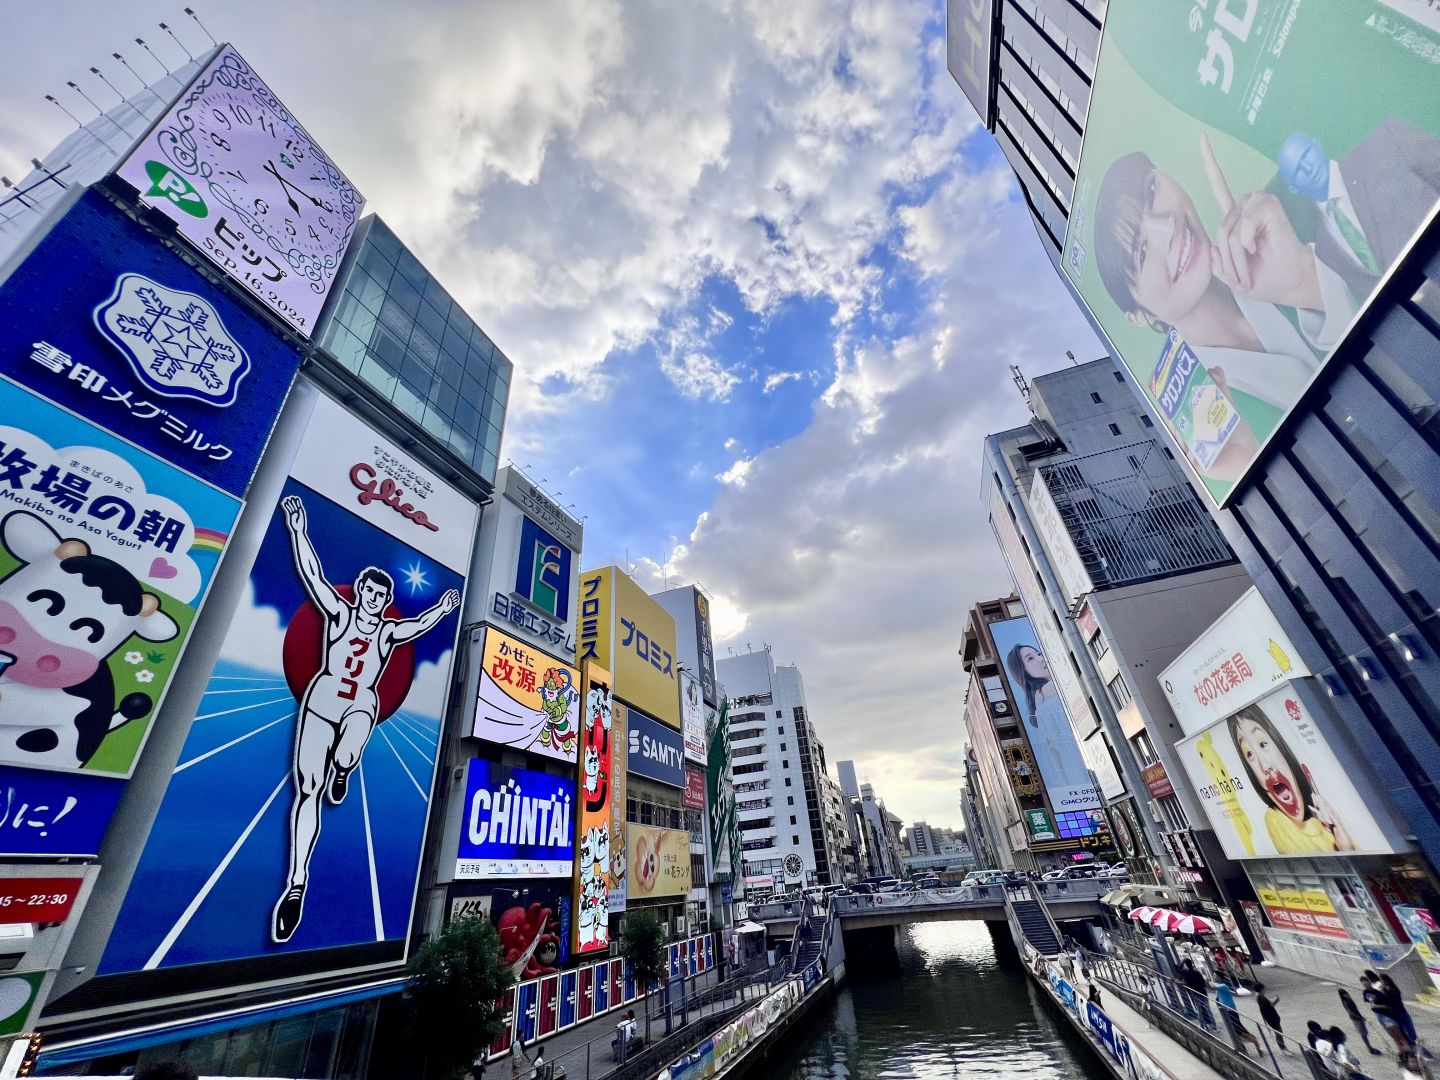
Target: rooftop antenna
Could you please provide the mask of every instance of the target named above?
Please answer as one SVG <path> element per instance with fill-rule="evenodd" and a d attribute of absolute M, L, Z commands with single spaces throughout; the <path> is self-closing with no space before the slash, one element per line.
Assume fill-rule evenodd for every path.
<path fill-rule="evenodd" d="M 167 23 L 163 22 L 158 23 L 159 28 L 166 32 L 172 39 L 186 54 L 190 61 L 194 62 L 195 58 L 190 52 L 176 36 Z"/>
<path fill-rule="evenodd" d="M 0 176 L 0 187 L 15 190 L 15 199 L 21 203 L 21 205 L 32 208 L 38 208 L 38 204 L 31 201 L 26 198 L 24 192 L 20 189 L 15 187 L 14 183 L 6 176 Z"/>
<path fill-rule="evenodd" d="M 53 104 L 68 116 L 79 128 L 83 129 L 84 125 L 77 117 L 52 95 L 46 93 L 45 99 Z"/>
<path fill-rule="evenodd" d="M 148 44 L 141 37 L 137 37 L 133 40 L 146 51 L 166 75 L 171 74 L 167 65 L 161 61 Z"/>
<path fill-rule="evenodd" d="M 104 110 L 96 103 L 73 81 L 67 81 L 66 85 L 73 90 L 95 109 L 100 116 L 104 116 Z"/>
<path fill-rule="evenodd" d="M 186 7 L 182 9 L 186 15 L 190 17 L 205 34 L 210 41 L 212 46 L 218 44 L 215 39 L 201 21 L 191 7 Z"/>
<path fill-rule="evenodd" d="M 1031 394 L 1030 387 L 1021 369 L 1018 365 L 1013 364 L 1009 366 L 1012 373 L 1012 380 L 1016 386 L 1027 405 L 1027 407 L 1031 407 Z"/>
<path fill-rule="evenodd" d="M 68 185 L 59 177 L 57 173 L 51 170 L 46 166 L 37 158 L 32 158 L 31 163 L 34 169 L 39 172 L 44 173 L 47 179 L 54 182 L 60 189 L 64 190 Z"/>

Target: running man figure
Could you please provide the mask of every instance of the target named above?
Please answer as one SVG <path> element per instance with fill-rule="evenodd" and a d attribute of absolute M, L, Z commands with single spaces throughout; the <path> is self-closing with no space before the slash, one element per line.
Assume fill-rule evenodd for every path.
<path fill-rule="evenodd" d="M 344 800 L 351 776 L 378 721 L 379 702 L 376 688 L 395 647 L 418 638 L 460 605 L 459 592 L 449 589 L 432 608 L 411 619 L 395 620 L 383 616 L 395 591 L 391 576 L 373 566 L 363 569 L 354 583 L 354 601 L 345 598 L 328 582 L 307 531 L 305 508 L 297 496 L 286 496 L 281 504 L 290 534 L 296 568 L 308 594 L 325 619 L 323 666 L 312 678 L 300 702 L 294 754 L 295 795 L 291 815 L 290 853 L 287 888 L 275 906 L 272 938 L 277 944 L 289 941 L 301 920 L 310 860 L 320 832 L 323 794 L 336 806 Z"/>

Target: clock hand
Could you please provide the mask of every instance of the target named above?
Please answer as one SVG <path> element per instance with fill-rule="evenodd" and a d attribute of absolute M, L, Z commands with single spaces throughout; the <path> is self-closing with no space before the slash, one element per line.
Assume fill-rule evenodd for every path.
<path fill-rule="evenodd" d="M 267 160 L 265 170 L 275 177 L 285 190 L 287 200 L 293 211 L 298 214 L 301 210 L 290 190 L 300 191 L 279 174 L 273 162 Z M 301 191 L 302 195 L 306 193 Z"/>

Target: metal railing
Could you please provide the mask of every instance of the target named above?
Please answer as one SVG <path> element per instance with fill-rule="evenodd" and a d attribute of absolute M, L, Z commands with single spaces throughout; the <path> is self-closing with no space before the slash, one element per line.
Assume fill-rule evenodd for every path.
<path fill-rule="evenodd" d="M 1082 965 L 1088 976 L 1122 999 L 1129 1006 L 1222 1075 L 1247 1080 L 1271 1080 L 1277 1076 L 1289 1080 L 1311 1080 L 1312 1072 L 1305 1056 L 1286 1051 L 1286 1036 L 1255 1019 L 1235 1013 L 1227 1018 L 1226 1011 L 1208 992 L 1200 993 L 1157 971 L 1154 967 L 1117 956 L 1107 956 L 1082 950 Z M 1297 1041 L 1292 1034 L 1289 1038 L 1299 1051 L 1310 1049 L 1303 1040 Z M 1254 1057 L 1245 1048 L 1253 1046 Z"/>

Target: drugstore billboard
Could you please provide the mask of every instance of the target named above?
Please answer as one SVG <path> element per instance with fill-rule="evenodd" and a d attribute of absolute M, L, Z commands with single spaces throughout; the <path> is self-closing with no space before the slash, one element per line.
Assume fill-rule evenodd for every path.
<path fill-rule="evenodd" d="M 1342 4 L 1272 0 L 1181 4 L 1112 0 L 1107 11 L 1063 254 L 1063 268 L 1214 500 L 1222 503 L 1345 336 L 1358 313 L 1432 215 L 1440 192 L 1440 112 L 1435 109 L 1436 63 L 1440 56 L 1440 16 L 1432 6 L 1407 0 L 1351 0 Z"/>
<path fill-rule="evenodd" d="M 641 589 L 630 577 L 614 566 L 583 572 L 579 584 L 579 626 L 578 661 L 593 660 L 614 673 L 614 694 L 676 729 L 681 728 L 679 682 L 680 671 L 676 657 L 675 619 Z"/>
<path fill-rule="evenodd" d="M 345 957 L 398 958 L 405 952 L 459 621 L 459 605 L 478 511 L 472 501 L 327 397 L 318 396 L 242 596 L 102 958 L 101 975 L 259 958 L 264 960 L 350 945 Z M 394 480 L 388 500 L 374 495 L 378 478 Z M 417 477 L 413 490 L 394 479 Z"/>
<path fill-rule="evenodd" d="M 1231 717 L 1177 744 L 1176 750 L 1227 856 L 1238 860 L 1270 857 L 1391 854 L 1395 851 L 1373 813 L 1292 688 L 1286 687 L 1240 710 Z"/>

